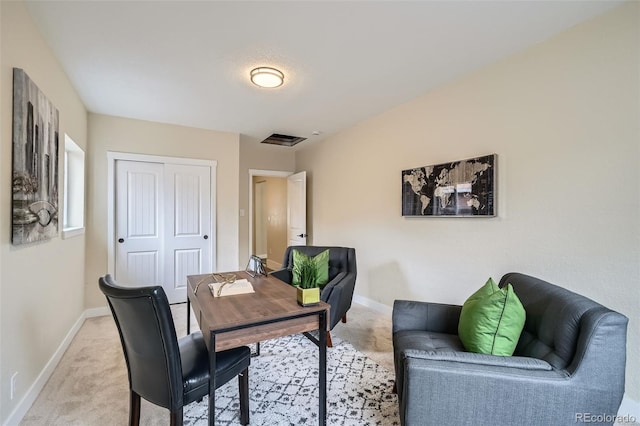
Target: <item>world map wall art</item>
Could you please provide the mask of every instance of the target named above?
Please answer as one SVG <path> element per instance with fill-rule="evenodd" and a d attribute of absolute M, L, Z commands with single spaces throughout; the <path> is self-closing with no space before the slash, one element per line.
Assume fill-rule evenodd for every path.
<path fill-rule="evenodd" d="M 16 245 L 49 239 L 58 235 L 58 175 L 59 117 L 58 111 L 22 69 L 13 68 L 14 85 L 13 90 L 13 157 L 12 192 L 12 243 Z"/>
<path fill-rule="evenodd" d="M 496 178 L 497 154 L 447 163 L 402 170 L 402 215 L 406 217 L 491 217 L 496 216 L 496 192 L 495 188 Z"/>

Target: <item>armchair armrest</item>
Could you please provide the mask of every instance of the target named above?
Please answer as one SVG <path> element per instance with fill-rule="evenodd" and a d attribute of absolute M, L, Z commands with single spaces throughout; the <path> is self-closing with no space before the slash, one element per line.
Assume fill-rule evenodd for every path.
<path fill-rule="evenodd" d="M 346 272 L 340 272 L 330 281 L 323 287 L 322 288 L 321 292 L 327 297 L 334 287 L 347 275 Z"/>
<path fill-rule="evenodd" d="M 271 275 L 277 278 L 286 283 L 291 284 L 292 282 L 292 272 L 289 270 L 285 268 L 277 270 L 276 270 L 270 273 L 269 275 Z"/>
<path fill-rule="evenodd" d="M 329 328 L 332 329 L 347 312 L 351 305 L 353 290 L 355 283 L 355 277 L 352 273 L 350 278 L 349 274 L 343 271 L 338 274 L 321 289 L 321 299 L 330 305 L 331 307 L 329 322 Z"/>
<path fill-rule="evenodd" d="M 459 318 L 462 306 L 454 305 L 402 300 L 394 300 L 392 319 L 393 329 L 393 333 L 404 330 L 422 330 L 426 331 L 450 334 L 457 334 Z"/>
<path fill-rule="evenodd" d="M 404 379 L 398 391 L 401 415 L 405 425 L 477 424 L 503 426 L 518 424 L 575 424 L 575 412 L 583 412 L 585 407 L 576 402 L 580 397 L 574 386 L 570 386 L 571 379 L 565 370 L 554 369 L 546 362 L 538 359 L 522 357 L 506 357 L 460 352 L 449 353 L 430 351 L 406 350 L 404 354 Z M 504 406 L 506 397 L 512 402 L 507 410 L 487 408 Z"/>

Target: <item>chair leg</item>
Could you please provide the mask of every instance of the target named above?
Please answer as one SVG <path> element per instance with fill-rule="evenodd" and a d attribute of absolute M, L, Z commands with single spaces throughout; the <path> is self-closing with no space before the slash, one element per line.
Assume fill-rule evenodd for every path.
<path fill-rule="evenodd" d="M 182 426 L 183 424 L 183 408 L 181 408 L 176 411 L 174 411 L 170 412 L 170 426 Z"/>
<path fill-rule="evenodd" d="M 327 331 L 327 346 L 328 348 L 332 348 L 333 346 L 331 337 L 330 332 L 331 331 Z"/>
<path fill-rule="evenodd" d="M 137 393 L 130 389 L 130 402 L 129 425 L 132 426 L 139 426 L 140 416 L 140 405 L 141 407 L 140 397 Z"/>
<path fill-rule="evenodd" d="M 249 389 L 248 368 L 238 375 L 239 385 L 240 407 L 240 421 L 243 426 L 249 424 Z"/>
<path fill-rule="evenodd" d="M 256 342 L 256 351 L 251 353 L 251 357 L 255 357 L 260 356 L 260 342 Z"/>
<path fill-rule="evenodd" d="M 342 323 L 347 323 L 347 317 L 346 312 L 342 318 Z"/>
<path fill-rule="evenodd" d="M 393 394 L 397 394 L 397 384 L 394 380 L 394 386 L 393 384 L 392 392 Z"/>

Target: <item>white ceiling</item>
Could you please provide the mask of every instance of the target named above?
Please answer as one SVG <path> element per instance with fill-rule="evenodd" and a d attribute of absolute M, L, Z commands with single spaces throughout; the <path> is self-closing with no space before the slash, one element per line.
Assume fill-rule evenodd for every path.
<path fill-rule="evenodd" d="M 541 41 L 565 29 L 618 5 L 619 1 L 296 1 L 276 2 L 272 1 L 27 1 L 30 12 L 89 110 L 97 113 L 239 133 L 256 142 L 275 132 L 311 138 L 299 148 L 425 93 L 442 84 Z M 249 70 L 263 65 L 276 67 L 285 73 L 285 84 L 278 89 L 260 89 L 249 83 Z M 322 132 L 320 136 L 312 136 L 313 130 Z"/>

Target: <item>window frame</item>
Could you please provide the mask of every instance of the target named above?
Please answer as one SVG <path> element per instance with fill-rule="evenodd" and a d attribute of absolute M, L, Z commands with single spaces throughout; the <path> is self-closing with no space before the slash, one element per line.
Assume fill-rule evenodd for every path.
<path fill-rule="evenodd" d="M 63 225 L 62 238 L 65 239 L 81 235 L 85 233 L 85 189 L 86 185 L 85 164 L 85 152 L 65 133 L 64 158 L 63 205 Z"/>

